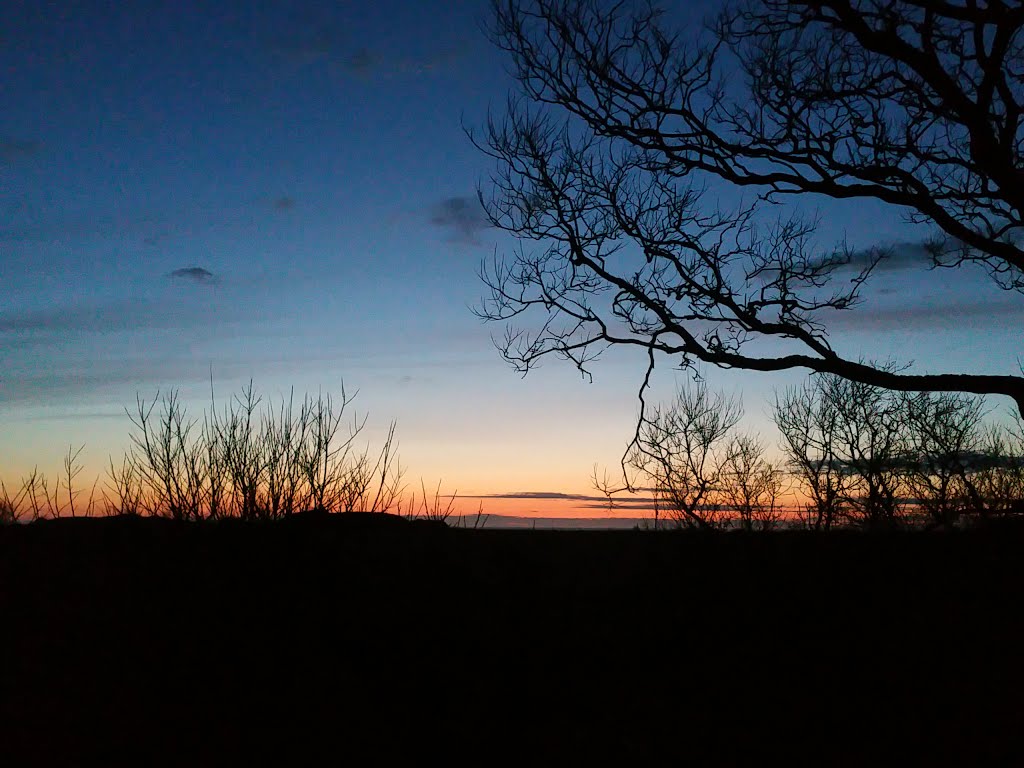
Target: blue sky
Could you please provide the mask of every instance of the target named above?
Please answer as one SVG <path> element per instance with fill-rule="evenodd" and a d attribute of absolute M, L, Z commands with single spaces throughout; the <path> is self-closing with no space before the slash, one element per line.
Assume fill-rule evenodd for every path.
<path fill-rule="evenodd" d="M 481 34 L 488 4 L 474 0 L 311 3 L 65 2 L 54 5 L 13 0 L 0 13 L 0 287 L 0 472 L 15 475 L 36 464 L 53 469 L 69 443 L 86 443 L 85 458 L 97 469 L 128 443 L 123 406 L 175 386 L 201 409 L 212 368 L 218 394 L 227 395 L 250 378 L 270 398 L 288 391 L 361 390 L 354 406 L 370 416 L 371 438 L 395 419 L 408 476 L 469 494 L 537 493 L 540 512 L 549 492 L 586 493 L 593 464 L 614 466 L 631 432 L 643 360 L 615 353 L 597 365 L 592 385 L 568 367 L 550 364 L 523 380 L 502 364 L 488 337 L 501 328 L 485 326 L 468 310 L 484 292 L 476 274 L 480 259 L 513 243 L 487 226 L 474 193 L 491 166 L 462 133 L 462 124 L 481 125 L 490 106 L 500 110 L 511 85 L 502 56 Z M 821 245 L 829 248 L 844 235 L 854 247 L 903 243 L 866 295 L 866 305 L 836 322 L 834 340 L 840 350 L 877 358 L 913 359 L 920 370 L 1011 373 L 1019 370 L 1021 303 L 990 286 L 979 271 L 922 272 L 918 243 L 929 232 L 903 224 L 899 212 L 875 204 L 802 199 L 797 203 L 822 215 Z M 744 396 L 748 426 L 775 442 L 765 411 L 771 389 L 801 380 L 802 372 L 772 376 L 710 372 L 711 384 Z M 666 360 L 655 386 L 668 395 L 676 378 Z"/>

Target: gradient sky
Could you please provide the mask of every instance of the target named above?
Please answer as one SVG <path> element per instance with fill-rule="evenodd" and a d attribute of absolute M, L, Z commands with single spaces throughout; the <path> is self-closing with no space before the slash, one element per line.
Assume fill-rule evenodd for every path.
<path fill-rule="evenodd" d="M 0 8 L 0 478 L 12 479 L 34 466 L 53 472 L 68 444 L 87 444 L 83 456 L 94 473 L 129 444 L 124 406 L 174 386 L 201 411 L 212 369 L 218 396 L 227 396 L 251 378 L 263 395 L 359 389 L 354 408 L 370 416 L 368 435 L 377 440 L 395 418 L 407 479 L 469 495 L 527 494 L 521 500 L 487 499 L 487 511 L 592 515 L 585 500 L 551 500 L 553 493 L 587 494 L 594 464 L 615 468 L 633 427 L 644 360 L 633 353 L 613 353 L 596 365 L 594 383 L 553 362 L 523 380 L 502 363 L 489 338 L 502 328 L 484 325 L 469 311 L 484 292 L 475 272 L 481 259 L 514 243 L 487 226 L 474 193 L 491 166 L 460 129 L 483 123 L 489 107 L 500 110 L 511 85 L 502 56 L 479 31 L 487 16 L 486 0 L 343 2 L 8 2 Z M 931 232 L 902 223 L 900 211 L 871 203 L 802 198 L 798 204 L 821 215 L 820 245 L 828 249 L 844 236 L 854 248 L 898 244 L 859 307 L 832 325 L 835 346 L 847 354 L 914 361 L 915 371 L 1018 373 L 1024 303 L 990 285 L 978 268 L 928 273 L 920 241 Z M 744 397 L 747 426 L 773 446 L 777 438 L 765 412 L 773 389 L 802 380 L 804 371 L 770 375 L 708 371 L 710 385 Z M 666 359 L 655 381 L 656 394 L 669 395 L 677 377 Z"/>

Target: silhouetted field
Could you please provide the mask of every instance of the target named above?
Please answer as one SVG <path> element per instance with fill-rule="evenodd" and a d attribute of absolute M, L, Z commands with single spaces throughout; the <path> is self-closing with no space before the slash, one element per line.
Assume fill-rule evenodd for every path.
<path fill-rule="evenodd" d="M 665 756 L 763 765 L 771 753 L 826 764 L 916 763 L 1011 764 L 1021 760 L 1020 726 L 1024 720 L 1021 531 L 1010 529 L 937 533 L 815 533 L 589 532 L 460 530 L 388 516 L 349 514 L 257 523 L 232 520 L 201 524 L 137 518 L 66 519 L 0 528 L 0 609 L 3 653 L 2 744 L 15 763 L 248 764 L 256 755 L 278 764 L 322 754 L 327 765 L 404 755 L 418 762 L 464 756 L 484 765 L 515 756 L 579 759 L 604 756 L 620 764 Z"/>

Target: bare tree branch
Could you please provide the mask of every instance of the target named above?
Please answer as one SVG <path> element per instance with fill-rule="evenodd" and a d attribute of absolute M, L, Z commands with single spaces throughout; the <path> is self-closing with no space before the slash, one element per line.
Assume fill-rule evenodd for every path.
<path fill-rule="evenodd" d="M 567 360 L 589 377 L 589 366 L 608 346 L 634 346 L 671 356 L 688 366 L 697 360 L 723 368 L 774 371 L 800 367 L 870 386 L 914 392 L 938 391 L 1009 395 L 1024 411 L 1024 378 L 960 373 L 914 374 L 844 358 L 830 345 L 828 321 L 858 305 L 862 287 L 886 253 L 876 249 L 862 269 L 847 280 L 853 254 L 844 246 L 822 253 L 811 240 L 818 221 L 792 217 L 765 224 L 761 205 L 791 194 L 813 193 L 839 198 L 872 197 L 899 207 L 940 230 L 930 249 L 935 266 L 954 267 L 970 260 L 983 263 L 1001 287 L 1024 292 L 1024 253 L 1018 245 L 1024 213 L 1020 156 L 1022 84 L 1019 5 L 937 5 L 909 2 L 752 0 L 730 4 L 703 38 L 690 42 L 667 28 L 665 14 L 647 5 L 616 4 L 609 9 L 593 0 L 495 0 L 491 37 L 509 56 L 522 94 L 470 138 L 496 165 L 479 197 L 493 225 L 520 238 L 521 246 L 512 257 L 495 256 L 480 269 L 489 293 L 477 311 L 486 320 L 518 323 L 494 340 L 507 361 L 524 374 L 549 355 Z M 723 212 L 710 205 L 704 185 L 712 178 L 755 190 L 757 199 Z"/>

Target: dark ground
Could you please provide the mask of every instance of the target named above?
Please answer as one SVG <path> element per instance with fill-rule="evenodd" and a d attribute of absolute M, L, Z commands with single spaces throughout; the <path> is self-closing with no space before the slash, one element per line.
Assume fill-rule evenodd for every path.
<path fill-rule="evenodd" d="M 4 764 L 251 764 L 254 756 L 272 764 L 340 764 L 399 756 L 471 759 L 484 765 L 524 756 L 532 763 L 603 757 L 618 765 L 700 757 L 698 764 L 769 764 L 769 754 L 821 765 L 926 764 L 1024 764 L 1023 534 L 1018 530 L 881 534 L 463 531 L 383 518 L 373 521 L 336 516 L 268 524 L 221 523 L 193 526 L 142 519 L 61 520 L 0 529 L 0 753 Z"/>

